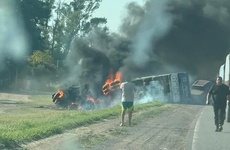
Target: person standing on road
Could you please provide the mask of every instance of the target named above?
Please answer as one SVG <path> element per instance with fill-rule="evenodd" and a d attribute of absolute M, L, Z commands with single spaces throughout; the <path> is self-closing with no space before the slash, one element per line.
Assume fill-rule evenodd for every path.
<path fill-rule="evenodd" d="M 206 104 L 208 105 L 210 103 L 209 100 L 212 95 L 213 103 L 214 115 L 214 119 L 216 127 L 216 132 L 221 132 L 223 130 L 223 126 L 225 118 L 227 99 L 228 101 L 230 96 L 230 91 L 228 86 L 222 83 L 222 77 L 218 76 L 216 79 L 216 83 L 211 87 L 207 95 L 206 100 Z"/>
<path fill-rule="evenodd" d="M 122 106 L 121 118 L 121 122 L 120 126 L 123 126 L 124 124 L 124 119 L 126 111 L 127 109 L 128 111 L 128 116 L 129 122 L 129 126 L 131 126 L 132 113 L 134 108 L 133 103 L 134 105 L 134 95 L 136 90 L 135 85 L 135 84 L 131 82 L 131 78 L 132 77 L 128 76 L 126 82 L 121 83 L 120 87 L 122 94 L 121 104 Z"/>

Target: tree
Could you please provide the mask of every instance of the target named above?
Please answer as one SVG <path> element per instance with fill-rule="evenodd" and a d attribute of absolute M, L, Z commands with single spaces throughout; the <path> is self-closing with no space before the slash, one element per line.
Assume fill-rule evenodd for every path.
<path fill-rule="evenodd" d="M 51 17 L 52 6 L 53 6 L 55 0 L 21 0 L 17 2 L 17 6 L 18 12 L 22 14 L 23 21 L 29 37 L 32 46 L 31 49 L 31 54 L 34 50 L 39 49 L 43 50 L 49 48 L 49 43 L 47 43 L 48 39 L 48 36 L 47 31 L 49 18 Z"/>
<path fill-rule="evenodd" d="M 49 51 L 48 50 L 44 51 L 37 50 L 35 51 L 34 51 L 32 55 L 28 57 L 28 59 L 27 60 L 31 68 L 31 72 L 33 76 L 39 76 L 39 75 L 41 76 L 45 74 L 48 75 L 55 73 L 55 67 L 56 67 L 53 60 L 52 56 L 51 56 Z"/>
<path fill-rule="evenodd" d="M 51 37 L 50 38 L 51 48 L 51 52 L 52 56 L 56 59 L 64 59 L 70 48 L 72 40 L 76 37 L 84 36 L 88 34 L 92 29 L 96 27 L 105 25 L 108 21 L 104 18 L 94 18 L 93 19 L 92 14 L 100 5 L 98 4 L 102 1 L 100 0 L 74 0 L 68 4 L 67 3 L 63 3 L 59 1 L 54 9 L 54 18 L 52 24 L 49 28 Z"/>
<path fill-rule="evenodd" d="M 3 62 L 4 64 L 2 68 L 1 66 L 0 73 L 0 90 L 5 90 L 9 88 L 13 83 L 15 80 L 14 81 L 15 77 L 15 64 L 13 60 L 11 58 L 7 57 L 5 57 Z"/>
<path fill-rule="evenodd" d="M 34 51 L 32 55 L 28 57 L 27 62 L 28 60 L 29 66 L 29 71 L 31 76 L 34 77 L 38 78 L 42 78 L 46 76 L 49 78 L 50 74 L 52 76 L 56 74 L 56 67 L 54 63 L 53 58 L 51 56 L 49 51 L 48 50 L 44 51 L 43 51 L 38 50 Z"/>
<path fill-rule="evenodd" d="M 52 83 L 56 81 L 58 76 L 61 72 L 64 72 L 61 69 L 57 68 L 52 57 L 51 56 L 50 51 L 46 50 L 45 51 L 37 50 L 35 51 L 34 51 L 32 55 L 27 58 L 28 64 L 29 65 L 26 70 L 23 71 L 26 72 L 27 75 L 30 75 L 29 79 L 33 79 L 31 87 L 36 90 L 43 90 L 49 88 L 47 84 Z"/>
<path fill-rule="evenodd" d="M 53 59 L 52 58 L 48 50 L 44 51 L 37 50 L 35 51 L 34 51 L 32 55 L 28 58 L 28 61 L 31 65 L 36 66 L 40 64 L 52 64 Z"/>

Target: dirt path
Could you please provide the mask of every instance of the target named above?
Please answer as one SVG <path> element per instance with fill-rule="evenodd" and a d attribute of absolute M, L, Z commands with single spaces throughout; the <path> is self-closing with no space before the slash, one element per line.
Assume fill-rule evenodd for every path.
<path fill-rule="evenodd" d="M 29 99 L 29 95 L 18 94 L 4 93 L 0 93 L 0 100 L 5 100 L 20 101 L 26 101 L 24 102 L 32 101 Z"/>
<path fill-rule="evenodd" d="M 0 93 L 0 113 L 4 113 L 11 109 L 15 109 L 17 107 L 17 103 L 20 102 L 28 102 L 32 100 L 29 99 L 29 95 L 18 94 L 6 93 Z"/>
<path fill-rule="evenodd" d="M 154 150 L 152 149 L 161 150 L 183 150 L 187 149 L 188 142 L 192 140 L 190 138 L 188 135 L 189 131 L 192 130 L 193 124 L 196 120 L 201 111 L 204 106 L 190 105 L 167 105 L 165 106 L 174 108 L 170 110 L 161 114 L 156 117 L 151 116 L 151 114 L 146 115 L 142 112 L 138 112 L 134 113 L 133 117 L 134 121 L 136 119 L 131 127 L 127 126 L 119 127 L 119 122 L 120 118 L 110 120 L 106 120 L 87 126 L 82 127 L 72 130 L 60 135 L 34 142 L 24 146 L 26 148 L 29 150 L 72 150 L 139 150 Z"/>

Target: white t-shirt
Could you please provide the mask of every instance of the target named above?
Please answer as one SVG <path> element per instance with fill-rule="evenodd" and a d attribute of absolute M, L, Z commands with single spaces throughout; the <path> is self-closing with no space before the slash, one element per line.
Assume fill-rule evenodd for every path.
<path fill-rule="evenodd" d="M 133 102 L 134 100 L 134 93 L 136 89 L 135 88 L 135 84 L 131 82 L 124 82 L 120 85 L 120 89 L 122 90 L 122 102 L 124 102 L 128 101 Z"/>

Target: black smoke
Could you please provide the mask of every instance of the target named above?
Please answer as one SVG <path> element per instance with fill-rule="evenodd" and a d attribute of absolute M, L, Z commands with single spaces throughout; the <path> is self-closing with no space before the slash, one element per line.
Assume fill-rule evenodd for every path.
<path fill-rule="evenodd" d="M 91 44 L 88 39 L 75 39 L 73 42 L 71 50 L 67 58 L 70 68 L 72 69 L 71 74 L 72 79 L 71 84 L 75 83 L 81 83 L 79 84 L 83 86 L 86 84 L 90 85 L 90 86 L 92 90 L 91 92 L 94 97 L 98 97 L 100 94 L 98 93 L 101 93 L 101 89 L 97 87 L 102 87 L 102 83 L 107 77 L 107 73 L 110 68 L 110 61 L 105 54 L 100 51 L 97 49 L 92 47 Z"/>
<path fill-rule="evenodd" d="M 159 74 L 167 72 L 186 71 L 197 78 L 210 79 L 214 78 L 218 72 L 220 66 L 224 63 L 226 55 L 229 53 L 230 29 L 230 2 L 226 0 L 217 1 L 209 0 L 166 0 L 160 1 L 154 0 L 150 0 L 142 7 L 141 7 L 135 3 L 128 4 L 128 14 L 126 18 L 124 18 L 124 22 L 120 29 L 122 33 L 126 35 L 132 42 L 132 56 L 127 58 L 127 63 L 133 71 L 140 69 L 153 74 Z M 137 59 L 143 59 L 141 61 Z"/>
<path fill-rule="evenodd" d="M 132 78 L 150 75 L 156 75 L 174 72 L 187 72 L 196 79 L 214 79 L 219 70 L 219 67 L 224 63 L 226 56 L 229 52 L 230 32 L 230 1 L 226 0 L 217 1 L 213 0 L 147 0 L 145 5 L 141 6 L 134 2 L 127 5 L 127 12 L 120 27 L 120 33 L 109 33 L 107 30 L 99 29 L 94 30 L 87 38 L 74 40 L 72 46 L 68 59 L 75 67 L 77 72 L 74 78 L 82 82 L 96 82 L 96 85 L 102 85 L 108 75 L 110 68 L 115 72 L 119 70 L 123 71 L 123 75 L 131 74 Z"/>

